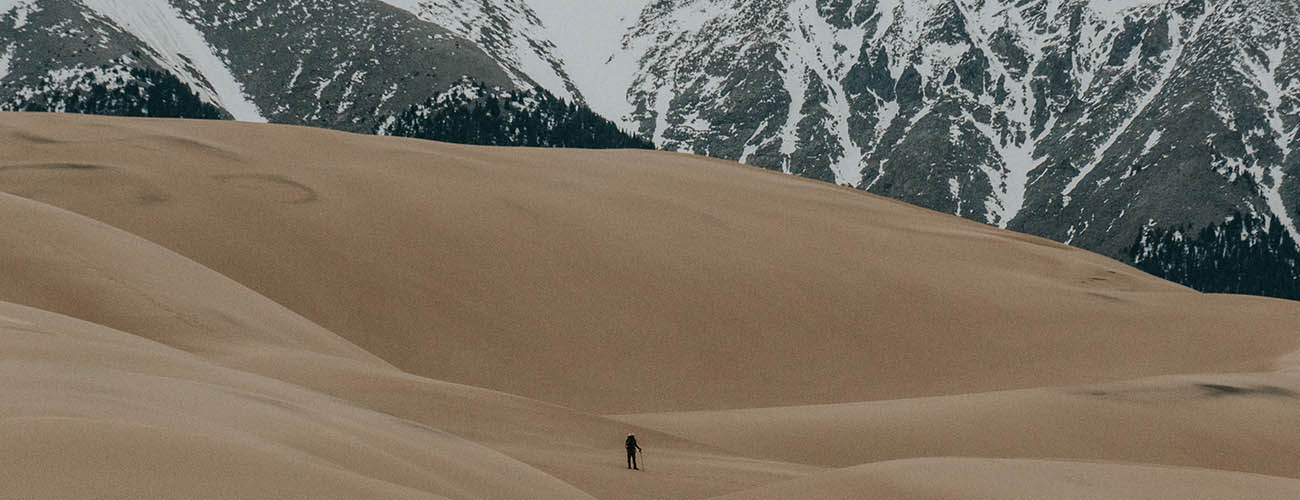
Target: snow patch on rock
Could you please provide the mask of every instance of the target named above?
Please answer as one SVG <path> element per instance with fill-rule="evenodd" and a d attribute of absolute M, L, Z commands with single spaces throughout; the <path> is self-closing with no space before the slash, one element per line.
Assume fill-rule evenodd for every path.
<path fill-rule="evenodd" d="M 199 30 L 184 20 L 178 11 L 165 0 L 83 0 L 84 4 L 141 40 L 157 53 L 157 62 L 173 70 L 176 75 L 199 92 L 204 99 L 225 109 L 237 120 L 256 122 L 268 121 L 244 92 L 243 87 Z"/>

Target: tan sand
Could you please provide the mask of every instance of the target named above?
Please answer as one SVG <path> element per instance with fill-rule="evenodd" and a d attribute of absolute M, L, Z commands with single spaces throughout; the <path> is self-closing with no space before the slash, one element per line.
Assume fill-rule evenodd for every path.
<path fill-rule="evenodd" d="M 340 498 L 591 498 L 555 478 L 480 445 L 271 379 L 220 367 L 193 355 L 125 333 L 9 303 L 0 303 L 0 393 L 5 394 L 0 410 L 0 474 L 5 478 L 3 498 Z"/>
<path fill-rule="evenodd" d="M 294 128 L 235 124 L 9 114 L 0 130 L 0 189 L 84 214 L 169 248 L 239 282 L 410 373 L 507 392 L 599 413 L 762 407 L 888 399 L 1096 382 L 1175 373 L 1268 369 L 1279 354 L 1299 348 L 1292 303 L 1199 295 L 1096 255 L 825 184 L 684 155 L 640 152 L 587 152 L 467 147 Z M 103 318 L 86 318 L 110 326 L 123 326 Z"/>
<path fill-rule="evenodd" d="M 1152 473 L 1149 492 L 1160 496 L 1172 483 L 1236 485 L 1268 499 L 1293 490 L 1291 480 L 1243 473 L 1299 477 L 1300 440 L 1287 431 L 1296 418 L 1297 303 L 1199 294 L 1092 254 L 848 190 L 723 162 L 666 153 L 479 148 L 288 127 L 230 123 L 0 113 L 0 474 L 4 498 L 509 498 L 700 499 L 724 495 L 858 498 L 857 491 L 895 492 L 897 498 L 987 498 L 1014 478 L 1032 491 L 1120 498 L 1143 489 L 1132 478 Z M 621 441 L 631 431 L 642 437 L 647 472 L 624 470 Z M 1203 467 L 1171 469 L 1110 463 L 1086 466 L 1040 459 L 1091 460 Z M 1024 461 L 890 460 L 954 455 L 1028 459 Z M 1104 484 L 1102 489 L 1079 488 L 1069 477 Z"/>
<path fill-rule="evenodd" d="M 747 459 L 662 434 L 521 397 L 409 375 L 387 365 L 331 333 L 206 268 L 130 234 L 54 207 L 0 192 L 0 295 L 53 309 L 79 311 L 100 321 L 132 327 L 136 335 L 4 302 L 0 307 L 0 370 L 6 371 L 0 395 L 0 469 L 25 486 L 15 498 L 142 498 L 149 492 L 178 491 L 188 498 L 426 498 L 430 493 L 455 498 L 583 498 L 585 490 L 610 498 L 701 498 L 800 475 L 818 468 Z M 652 446 L 653 476 L 634 476 L 623 469 L 620 442 L 632 431 Z M 120 488 L 89 494 L 102 482 L 120 483 Z M 333 424 L 345 418 L 355 421 L 342 431 Z M 323 470 L 303 465 L 314 460 L 329 466 Z"/>
<path fill-rule="evenodd" d="M 938 458 L 886 462 L 856 467 L 724 496 L 718 500 L 765 500 L 769 499 L 834 500 L 873 498 L 896 500 L 1098 500 L 1155 500 L 1292 499 L 1300 495 L 1300 480 L 1242 473 L 1152 466 L 1023 460 L 965 459 Z"/>
<path fill-rule="evenodd" d="M 1189 466 L 1300 478 L 1300 437 L 1292 423 L 1300 420 L 1300 373 L 1171 376 L 1098 386 L 1037 389 L 848 404 L 624 416 L 620 419 L 751 456 L 840 467 L 903 458 L 959 456 L 1018 458 L 1063 458 Z"/>

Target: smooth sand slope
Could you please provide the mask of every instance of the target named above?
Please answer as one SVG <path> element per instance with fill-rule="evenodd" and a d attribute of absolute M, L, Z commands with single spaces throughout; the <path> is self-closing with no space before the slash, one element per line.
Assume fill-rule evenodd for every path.
<path fill-rule="evenodd" d="M 221 367 L 198 357 L 127 333 L 0 301 L 1 390 L 5 401 L 0 406 L 0 476 L 5 478 L 4 498 L 422 498 L 589 498 L 577 489 L 497 452 L 450 435 L 411 424 L 275 380 Z"/>
<path fill-rule="evenodd" d="M 623 421 L 650 427 L 753 456 L 838 467 L 905 458 L 951 456 L 1054 459 L 1061 458 L 1174 465 L 1251 472 L 1300 478 L 1300 435 L 1291 424 L 1300 420 L 1300 373 L 1171 376 L 1094 386 L 1052 388 L 830 405 L 621 416 Z"/>
<path fill-rule="evenodd" d="M 638 152 L 586 152 L 467 147 L 284 127 L 7 114 L 0 129 L 0 190 L 71 210 L 131 232 L 201 263 L 306 317 L 399 368 L 420 375 L 513 393 L 593 412 L 620 413 L 847 402 L 1103 381 L 1174 373 L 1268 369 L 1277 353 L 1297 349 L 1294 307 L 1273 301 L 1201 296 L 1097 255 L 824 184 L 685 155 Z"/>
<path fill-rule="evenodd" d="M 1300 452 L 1298 363 L 1300 306 L 1288 301 L 1198 294 L 1089 253 L 848 190 L 727 163 L 674 154 L 478 148 L 287 127 L 228 123 L 0 113 L 0 468 L 1 498 L 678 498 L 1295 498 Z M 635 431 L 647 447 L 647 472 L 623 470 L 621 441 Z"/>
<path fill-rule="evenodd" d="M 6 489 L 3 498 L 153 498 L 163 491 L 187 498 L 591 498 L 699 498 L 800 475 L 817 468 L 735 457 L 718 450 L 607 419 L 503 393 L 432 380 L 403 373 L 309 321 L 202 266 L 136 236 L 52 206 L 0 192 L 0 302 L 0 314 L 0 394 L 0 472 L 24 489 Z M 655 444 L 656 477 L 630 476 L 620 467 L 619 442 L 630 431 Z M 86 323 L 26 306 L 78 315 L 97 323 Z"/>
<path fill-rule="evenodd" d="M 1039 500 L 1043 499 L 1068 500 L 1197 500 L 1295 498 L 1300 494 L 1300 480 L 1242 473 L 1150 466 L 1025 460 L 961 459 L 919 459 L 865 465 L 724 496 L 718 500 L 782 500 L 796 498 L 803 500 L 879 499 L 902 500 L 987 500 Z"/>

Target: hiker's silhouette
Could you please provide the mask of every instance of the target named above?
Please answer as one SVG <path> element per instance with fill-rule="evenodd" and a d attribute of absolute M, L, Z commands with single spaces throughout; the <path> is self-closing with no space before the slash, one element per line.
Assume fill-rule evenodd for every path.
<path fill-rule="evenodd" d="M 633 434 L 629 434 L 626 439 L 625 445 L 628 459 L 628 469 L 639 470 L 636 460 L 636 453 L 641 450 Z"/>

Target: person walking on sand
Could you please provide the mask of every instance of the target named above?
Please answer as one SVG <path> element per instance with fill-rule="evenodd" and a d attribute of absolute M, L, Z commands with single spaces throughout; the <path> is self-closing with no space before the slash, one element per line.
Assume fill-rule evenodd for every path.
<path fill-rule="evenodd" d="M 636 459 L 636 453 L 642 450 L 637 443 L 635 436 L 632 434 L 628 434 L 625 443 L 627 453 L 628 469 L 639 470 Z"/>

